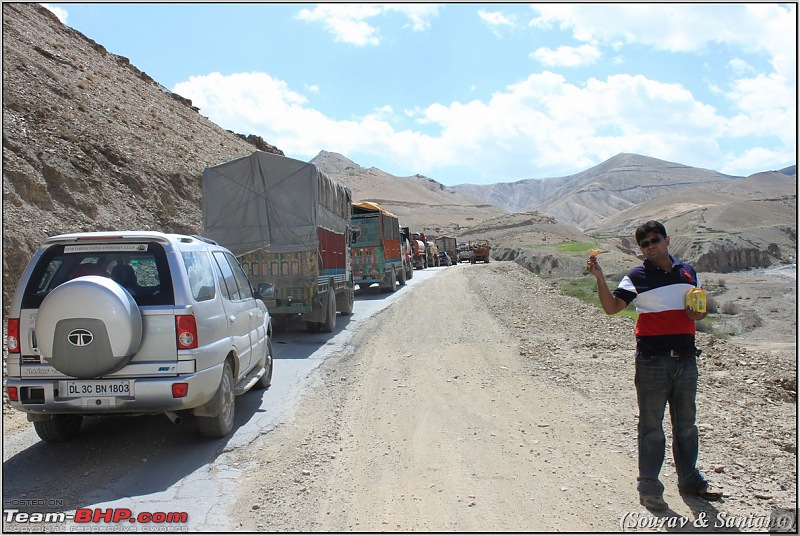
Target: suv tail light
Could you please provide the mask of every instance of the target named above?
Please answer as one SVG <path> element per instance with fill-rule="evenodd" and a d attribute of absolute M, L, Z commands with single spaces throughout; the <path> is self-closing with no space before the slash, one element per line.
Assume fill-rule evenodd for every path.
<path fill-rule="evenodd" d="M 16 386 L 8 386 L 7 388 L 7 392 L 9 400 L 14 402 L 18 402 L 19 400 L 18 389 Z"/>
<path fill-rule="evenodd" d="M 20 327 L 19 318 L 9 318 L 7 328 L 7 347 L 9 353 L 20 353 Z"/>
<path fill-rule="evenodd" d="M 176 324 L 177 346 L 179 350 L 193 349 L 198 347 L 198 342 L 196 322 L 194 315 L 176 315 Z"/>

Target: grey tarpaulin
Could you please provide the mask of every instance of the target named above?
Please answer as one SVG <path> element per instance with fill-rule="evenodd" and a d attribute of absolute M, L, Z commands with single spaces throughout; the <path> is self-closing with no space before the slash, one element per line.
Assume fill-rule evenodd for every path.
<path fill-rule="evenodd" d="M 317 226 L 339 233 L 345 233 L 351 214 L 351 194 L 349 189 L 335 182 L 313 164 L 257 150 L 250 155 L 205 169 L 202 175 L 204 236 L 213 239 L 239 256 L 261 248 L 277 253 L 302 250 L 316 249 L 318 245 Z"/>

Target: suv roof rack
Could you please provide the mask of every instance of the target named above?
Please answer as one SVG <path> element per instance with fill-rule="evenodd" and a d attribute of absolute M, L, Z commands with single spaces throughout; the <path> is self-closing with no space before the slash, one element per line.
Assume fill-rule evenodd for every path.
<path fill-rule="evenodd" d="M 191 237 L 200 241 L 213 245 L 219 245 L 217 242 L 211 239 L 198 235 L 191 235 Z"/>

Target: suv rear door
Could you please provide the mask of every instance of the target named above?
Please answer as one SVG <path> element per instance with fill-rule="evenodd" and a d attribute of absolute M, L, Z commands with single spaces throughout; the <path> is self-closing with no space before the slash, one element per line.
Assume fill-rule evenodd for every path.
<path fill-rule="evenodd" d="M 142 317 L 142 338 L 138 350 L 124 369 L 108 375 L 144 376 L 176 374 L 177 350 L 169 350 L 175 348 L 175 330 L 173 314 L 174 300 L 170 268 L 164 244 L 150 237 L 127 237 L 123 238 L 61 239 L 45 247 L 37 257 L 21 299 L 20 316 L 21 350 L 20 378 L 37 378 L 61 376 L 40 354 L 36 333 L 36 321 L 42 301 L 52 290 L 67 281 L 89 273 L 117 280 L 114 276 L 125 266 L 135 279 L 123 285 L 136 301 Z"/>

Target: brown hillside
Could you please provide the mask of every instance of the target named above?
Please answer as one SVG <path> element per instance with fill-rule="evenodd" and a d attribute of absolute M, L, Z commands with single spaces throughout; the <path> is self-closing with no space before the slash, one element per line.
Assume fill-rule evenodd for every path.
<path fill-rule="evenodd" d="M 198 233 L 202 231 L 200 178 L 205 167 L 252 153 L 254 145 L 208 121 L 188 100 L 168 91 L 123 57 L 108 52 L 104 47 L 65 25 L 39 4 L 3 4 L 3 298 L 5 304 L 32 252 L 45 237 L 64 232 L 121 229 L 155 229 L 169 232 Z"/>

